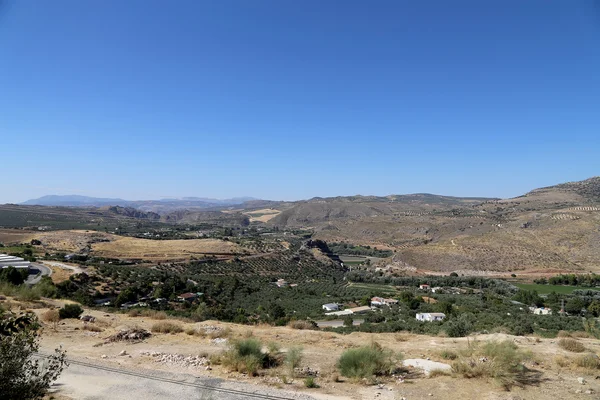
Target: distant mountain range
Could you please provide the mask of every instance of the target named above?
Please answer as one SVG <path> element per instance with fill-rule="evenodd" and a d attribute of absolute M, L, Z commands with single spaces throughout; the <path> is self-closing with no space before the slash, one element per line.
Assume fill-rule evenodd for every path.
<path fill-rule="evenodd" d="M 219 199 L 195 197 L 189 197 L 168 199 L 150 200 L 137 200 L 133 201 L 116 198 L 100 198 L 76 195 L 49 195 L 38 198 L 25 201 L 22 205 L 60 206 L 73 207 L 92 207 L 113 206 L 132 207 L 143 211 L 160 212 L 165 212 L 180 209 L 203 209 L 228 206 L 240 205 L 246 202 L 257 200 L 251 197 L 242 197 L 227 199 Z"/>

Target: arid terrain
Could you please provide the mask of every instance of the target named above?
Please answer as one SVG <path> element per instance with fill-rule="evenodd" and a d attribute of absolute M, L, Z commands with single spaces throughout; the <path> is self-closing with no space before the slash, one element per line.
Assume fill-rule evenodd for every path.
<path fill-rule="evenodd" d="M 577 354 L 567 352 L 559 347 L 556 339 L 545 339 L 531 336 L 517 337 L 503 334 L 479 335 L 463 338 L 430 337 L 403 333 L 376 334 L 358 333 L 343 335 L 335 333 L 292 329 L 288 327 L 246 326 L 210 321 L 198 323 L 176 320 L 154 319 L 150 316 L 132 316 L 125 314 L 114 314 L 96 310 L 85 310 L 84 314 L 95 317 L 95 322 L 85 323 L 78 320 L 62 320 L 55 329 L 50 323 L 45 325 L 42 340 L 42 351 L 46 353 L 61 345 L 72 359 L 130 371 L 157 370 L 203 377 L 222 378 L 235 382 L 250 383 L 258 388 L 263 387 L 268 391 L 302 392 L 317 399 L 449 399 L 484 399 L 497 400 L 562 398 L 566 399 L 593 398 L 600 392 L 600 386 L 594 372 L 575 366 L 573 360 Z M 344 350 L 374 342 L 403 355 L 403 359 L 423 359 L 453 364 L 442 357 L 444 351 L 459 352 L 474 343 L 483 343 L 489 341 L 509 340 L 517 344 L 519 348 L 532 352 L 526 367 L 541 373 L 541 382 L 520 388 L 516 386 L 507 392 L 491 379 L 479 378 L 468 379 L 456 374 L 428 377 L 418 369 L 408 368 L 401 379 L 392 377 L 383 379 L 380 385 L 365 385 L 339 376 L 336 372 L 336 361 Z M 306 389 L 300 379 L 281 380 L 286 371 L 284 366 L 262 372 L 256 377 L 229 371 L 226 367 L 210 364 L 211 356 L 223 352 L 231 340 L 254 337 L 265 344 L 277 343 L 284 354 L 291 347 L 302 346 L 304 356 L 301 366 L 317 372 L 316 379 L 321 388 Z M 153 333 L 149 338 L 137 343 L 121 342 L 104 343 L 108 337 L 124 329 L 134 328 L 152 330 L 153 324 L 171 322 L 182 327 L 186 332 L 171 334 Z M 41 317 L 51 306 L 60 306 L 64 302 L 53 300 L 27 304 L 6 299 L 2 301 L 4 306 L 10 305 L 13 310 L 31 308 Z M 598 340 L 578 339 L 589 351 L 600 352 Z M 202 360 L 197 366 L 182 360 L 190 355 Z M 77 395 L 67 386 L 58 391 L 66 396 Z M 578 378 L 584 378 L 584 384 L 579 383 Z M 200 335 L 190 332 L 205 332 Z"/>

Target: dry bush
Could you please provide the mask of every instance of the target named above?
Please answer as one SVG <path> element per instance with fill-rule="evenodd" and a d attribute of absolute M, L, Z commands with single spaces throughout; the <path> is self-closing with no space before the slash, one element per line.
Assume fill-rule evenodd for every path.
<path fill-rule="evenodd" d="M 573 338 L 590 338 L 590 336 L 587 332 L 583 331 L 574 331 L 576 332 L 572 332 L 571 334 Z"/>
<path fill-rule="evenodd" d="M 554 357 L 554 360 L 555 364 L 562 368 L 563 368 L 567 367 L 571 365 L 571 360 L 568 358 L 561 355 Z"/>
<path fill-rule="evenodd" d="M 196 329 L 192 327 L 189 327 L 185 329 L 185 333 L 188 335 L 192 336 L 196 334 Z"/>
<path fill-rule="evenodd" d="M 557 333 L 557 337 L 560 338 L 571 338 L 572 336 L 570 332 L 562 330 L 561 330 Z"/>
<path fill-rule="evenodd" d="M 399 334 L 397 334 L 394 336 L 396 341 L 399 342 L 405 342 L 410 340 L 410 335 L 401 333 Z"/>
<path fill-rule="evenodd" d="M 439 369 L 434 369 L 429 372 L 429 378 L 434 378 L 440 376 L 450 376 L 451 374 L 451 372 L 447 370 Z"/>
<path fill-rule="evenodd" d="M 513 386 L 517 386 L 522 387 L 528 384 L 535 384 L 539 383 L 541 374 L 527 369 L 523 363 L 532 357 L 530 353 L 520 350 L 516 344 L 508 340 L 499 342 L 492 341 L 481 344 L 476 344 L 469 347 L 463 354 L 470 354 L 470 356 L 463 356 L 452 363 L 452 371 L 467 378 L 489 378 L 493 379 L 505 389 L 508 390 Z"/>
<path fill-rule="evenodd" d="M 316 325 L 317 324 L 312 321 L 306 320 L 294 320 L 296 321 L 291 321 L 288 325 L 289 327 L 293 329 L 304 330 L 313 330 L 318 329 Z"/>
<path fill-rule="evenodd" d="M 147 312 L 145 313 L 147 317 L 157 320 L 164 320 L 168 318 L 168 316 L 164 311 L 150 310 L 146 310 Z"/>
<path fill-rule="evenodd" d="M 450 350 L 442 350 L 440 354 L 441 357 L 446 360 L 454 360 L 458 358 L 458 354 Z"/>
<path fill-rule="evenodd" d="M 572 352 L 576 352 L 580 353 L 586 350 L 585 346 L 583 344 L 576 340 L 571 338 L 563 338 L 558 341 L 558 343 L 559 347 L 563 348 L 565 350 Z"/>
<path fill-rule="evenodd" d="M 140 309 L 138 309 L 134 308 L 134 309 L 129 310 L 127 314 L 128 314 L 129 317 L 137 317 L 141 315 L 142 313 Z"/>
<path fill-rule="evenodd" d="M 83 330 L 94 332 L 103 332 L 103 329 L 98 326 L 90 324 L 86 324 L 83 326 Z"/>
<path fill-rule="evenodd" d="M 52 326 L 53 329 L 56 330 L 60 319 L 59 311 L 57 310 L 49 310 L 45 312 L 41 315 L 41 317 L 42 321 L 47 323 Z"/>
<path fill-rule="evenodd" d="M 227 338 L 231 336 L 232 330 L 228 327 L 225 328 L 212 331 L 206 334 L 210 339 L 223 338 Z M 247 338 L 252 336 L 252 333 L 249 337 L 248 335 Z M 250 330 L 246 331 L 247 332 Z"/>
<path fill-rule="evenodd" d="M 595 370 L 600 369 L 600 358 L 596 354 L 592 353 L 588 353 L 575 358 L 574 363 L 579 367 L 587 369 Z"/>
<path fill-rule="evenodd" d="M 183 332 L 183 328 L 178 324 L 167 321 L 162 321 L 156 323 L 152 325 L 151 330 L 154 333 L 178 333 Z"/>
<path fill-rule="evenodd" d="M 145 317 L 157 320 L 164 320 L 168 318 L 168 315 L 163 311 L 159 311 L 150 309 L 146 309 L 134 308 L 129 311 L 128 314 L 131 317 Z"/>

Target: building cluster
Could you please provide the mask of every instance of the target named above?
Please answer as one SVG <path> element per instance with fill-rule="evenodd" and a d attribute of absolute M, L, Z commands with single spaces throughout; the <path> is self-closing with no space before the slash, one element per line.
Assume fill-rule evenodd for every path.
<path fill-rule="evenodd" d="M 31 264 L 29 261 L 25 261 L 22 257 L 11 256 L 6 254 L 0 254 L 0 269 L 9 267 L 20 268 L 29 268 Z"/>

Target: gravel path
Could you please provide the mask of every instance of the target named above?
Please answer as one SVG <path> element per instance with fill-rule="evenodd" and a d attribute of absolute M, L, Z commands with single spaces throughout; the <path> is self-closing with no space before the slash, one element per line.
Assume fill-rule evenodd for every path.
<path fill-rule="evenodd" d="M 221 379 L 200 377 L 178 373 L 168 373 L 160 371 L 139 369 L 135 370 L 122 369 L 94 362 L 70 359 L 69 364 L 53 387 L 61 394 L 76 399 L 144 400 L 181 398 L 189 398 L 205 400 L 231 400 L 254 399 L 285 400 L 315 400 L 307 395 L 242 383 L 226 381 Z"/>

